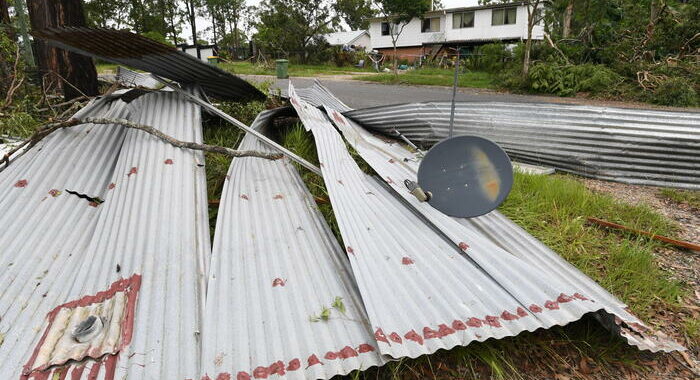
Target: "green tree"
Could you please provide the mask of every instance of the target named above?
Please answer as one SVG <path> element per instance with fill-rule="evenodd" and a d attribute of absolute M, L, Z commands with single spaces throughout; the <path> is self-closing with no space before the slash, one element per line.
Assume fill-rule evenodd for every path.
<path fill-rule="evenodd" d="M 526 6 L 527 12 L 527 36 L 523 53 L 522 74 L 523 79 L 528 78 L 531 61 L 532 42 L 532 33 L 535 25 L 537 25 L 544 19 L 544 11 L 543 11 L 545 0 L 527 0 L 522 2 Z M 496 2 L 503 3 L 509 3 L 513 1 L 509 0 L 480 0 L 480 3 L 485 4 Z"/>
<path fill-rule="evenodd" d="M 338 17 L 333 15 L 330 7 L 324 0 L 264 0 L 257 10 L 258 21 L 254 24 L 258 31 L 255 38 L 261 48 L 281 52 L 287 56 L 296 55 L 305 63 L 316 48 L 321 44 L 323 39 L 322 35 L 331 31 L 331 26 L 338 25 Z"/>
<path fill-rule="evenodd" d="M 390 37 L 392 41 L 393 51 L 393 66 L 395 76 L 398 76 L 397 57 L 397 43 L 398 39 L 406 25 L 414 18 L 421 17 L 430 10 L 434 2 L 430 0 L 374 0 L 374 4 L 384 21 L 390 24 Z"/>
<path fill-rule="evenodd" d="M 340 15 L 352 30 L 366 30 L 369 26 L 369 20 L 375 15 L 375 11 L 372 7 L 372 0 L 339 0 L 335 2 L 334 8 L 338 15 Z"/>

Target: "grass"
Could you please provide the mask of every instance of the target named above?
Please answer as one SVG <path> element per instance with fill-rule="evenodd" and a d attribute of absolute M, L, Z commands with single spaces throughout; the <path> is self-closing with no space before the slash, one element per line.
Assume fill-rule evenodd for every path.
<path fill-rule="evenodd" d="M 674 224 L 647 206 L 635 206 L 621 203 L 610 196 L 591 192 L 583 184 L 568 176 L 559 175 L 549 176 L 528 175 L 516 173 L 513 190 L 500 209 L 506 215 L 612 293 L 626 302 L 637 315 L 648 320 L 654 313 L 655 308 L 672 309 L 678 307 L 678 297 L 684 294 L 681 283 L 669 279 L 668 274 L 661 270 L 654 260 L 653 252 L 661 243 L 633 235 L 624 235 L 586 224 L 586 217 L 595 217 L 638 229 L 652 231 L 658 234 L 672 236 L 677 228 Z"/>
<path fill-rule="evenodd" d="M 117 68 L 119 66 L 118 64 L 106 63 L 96 63 L 96 69 L 98 74 L 109 73 L 116 74 Z"/>
<path fill-rule="evenodd" d="M 369 73 L 373 71 L 370 67 L 360 68 L 352 66 L 339 67 L 332 65 L 314 65 L 296 64 L 289 62 L 288 74 L 293 77 L 314 77 L 320 75 L 340 75 L 350 73 L 361 73 L 365 72 Z M 266 75 L 276 75 L 273 61 L 268 66 L 253 64 L 246 61 L 244 62 L 239 61 L 235 62 L 220 63 L 219 67 L 227 71 L 237 74 Z"/>
<path fill-rule="evenodd" d="M 376 82 L 387 84 L 431 85 L 446 86 L 452 86 L 454 79 L 454 71 L 449 69 L 427 68 L 409 70 L 401 74 L 397 77 L 392 73 L 383 73 L 374 75 L 360 76 L 353 77 L 352 79 Z M 484 72 L 469 72 L 465 73 L 459 73 L 458 87 L 483 88 L 496 88 L 494 83 L 492 74 Z"/>
<path fill-rule="evenodd" d="M 687 204 L 696 209 L 700 209 L 700 191 L 684 190 L 666 188 L 660 190 L 659 195 L 664 198 L 668 199 L 674 202 Z"/>

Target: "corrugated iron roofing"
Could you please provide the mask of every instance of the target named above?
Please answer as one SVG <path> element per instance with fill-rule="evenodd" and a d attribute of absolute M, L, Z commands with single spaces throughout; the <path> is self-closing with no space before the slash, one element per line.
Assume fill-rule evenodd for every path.
<path fill-rule="evenodd" d="M 672 112 L 571 105 L 481 102 L 458 102 L 455 113 L 455 134 L 471 134 L 491 139 L 501 145 L 512 158 L 532 163 L 552 166 L 559 170 L 584 176 L 635 184 L 700 189 L 700 112 Z M 450 116 L 450 102 L 429 102 L 377 107 L 351 111 L 346 115 L 368 128 L 389 134 L 395 128 L 415 143 L 434 143 L 447 136 Z"/>
<path fill-rule="evenodd" d="M 142 378 L 195 379 L 200 374 L 199 339 L 205 289 L 204 284 L 209 248 L 205 183 L 202 154 L 176 148 L 140 131 L 108 126 L 87 124 L 54 133 L 0 173 L 1 208 L 6 211 L 0 217 L 3 233 L 0 237 L 0 282 L 4 290 L 0 296 L 0 333 L 5 334 L 5 341 L 0 347 L 0 378 L 17 378 L 42 339 L 49 311 L 69 301 L 103 297 L 117 287 L 140 277 L 137 312 L 129 318 L 134 322 L 131 341 L 117 353 L 51 368 L 33 376 L 69 376 L 73 378 Z M 153 126 L 176 138 L 191 141 L 201 141 L 200 109 L 173 93 L 153 93 L 141 97 L 127 105 L 120 100 L 103 98 L 82 111 L 80 116 L 127 117 L 134 121 Z M 104 203 L 98 204 L 68 193 L 66 189 L 104 199 Z"/>
<path fill-rule="evenodd" d="M 384 360 L 378 354 L 377 345 L 368 323 L 366 313 L 350 271 L 348 260 L 317 208 L 312 195 L 308 191 L 292 163 L 287 158 L 273 161 L 256 158 L 235 158 L 231 164 L 219 209 L 209 279 L 202 338 L 202 371 L 211 378 L 248 378 L 324 379 L 383 364 Z M 273 152 L 270 148 L 248 133 L 239 149 Z M 262 112 L 251 127 L 263 131 L 276 110 Z M 324 308 L 330 312 L 327 321 L 321 317 Z"/>
<path fill-rule="evenodd" d="M 598 301 L 570 283 L 562 282 L 512 255 L 487 239 L 451 220 L 443 225 L 431 225 L 402 202 L 388 189 L 361 171 L 350 155 L 340 135 L 322 112 L 299 98 L 290 85 L 290 98 L 303 123 L 314 135 L 325 182 L 353 270 L 381 353 L 395 358 L 404 357 L 412 358 L 476 341 L 517 335 L 521 332 L 567 324 L 601 308 Z M 389 182 L 397 182 L 402 179 L 385 178 Z"/>
<path fill-rule="evenodd" d="M 48 40 L 57 47 L 146 71 L 174 80 L 182 84 L 198 84 L 208 95 L 224 99 L 243 101 L 265 99 L 265 95 L 248 82 L 216 67 L 205 63 L 175 48 L 168 46 L 131 32 L 121 30 L 80 27 L 64 27 L 62 28 L 51 28 L 32 32 L 33 36 Z"/>
<path fill-rule="evenodd" d="M 329 107 L 327 111 L 346 139 L 391 188 L 442 231 L 446 233 L 456 244 L 467 231 L 500 247 L 504 251 L 492 250 L 486 255 L 482 255 L 480 250 L 470 249 L 467 253 L 494 278 L 505 286 L 515 286 L 509 290 L 513 295 L 524 291 L 529 292 L 528 288 L 538 283 L 532 281 L 531 276 L 541 276 L 549 281 L 565 284 L 597 302 L 604 322 L 625 337 L 629 343 L 639 348 L 654 351 L 680 350 L 684 348 L 662 334 L 652 331 L 626 309 L 626 305 L 506 217 L 496 211 L 477 218 L 450 218 L 438 212 L 425 203 L 418 202 L 408 191 L 403 184 L 404 179 L 415 181 L 420 159 L 397 143 L 377 137 Z M 530 273 L 514 283 L 510 281 L 510 266 L 514 264 L 525 264 L 523 273 Z M 307 93 L 313 89 L 305 89 L 309 98 L 327 99 L 331 93 L 324 89 L 317 97 Z M 334 97 L 328 104 L 343 103 Z M 317 83 L 314 88 L 324 87 Z M 509 255 L 517 259 L 513 262 Z"/>
<path fill-rule="evenodd" d="M 116 80 L 120 83 L 125 86 L 132 87 L 141 87 L 153 89 L 157 89 L 164 86 L 147 73 L 140 73 L 118 65 L 117 69 Z"/>

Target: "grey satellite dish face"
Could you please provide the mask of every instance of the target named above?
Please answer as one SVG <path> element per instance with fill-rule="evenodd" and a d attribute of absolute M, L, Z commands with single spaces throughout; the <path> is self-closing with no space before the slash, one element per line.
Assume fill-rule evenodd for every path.
<path fill-rule="evenodd" d="M 476 217 L 492 211 L 502 203 L 510 192 L 513 182 L 513 171 L 511 161 L 505 152 L 496 144 L 489 140 L 474 136 L 458 136 L 441 141 L 430 149 L 422 160 L 418 172 L 418 185 L 425 191 L 430 193 L 429 204 L 443 213 L 455 217 Z"/>

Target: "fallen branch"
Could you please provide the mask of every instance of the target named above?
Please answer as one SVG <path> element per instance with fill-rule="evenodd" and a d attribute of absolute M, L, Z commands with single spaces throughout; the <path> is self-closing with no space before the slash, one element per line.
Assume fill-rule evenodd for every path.
<path fill-rule="evenodd" d="M 700 245 L 695 244 L 666 237 L 661 235 L 657 235 L 650 232 L 635 229 L 618 224 L 614 223 L 591 217 L 588 217 L 587 220 L 592 223 L 597 224 L 604 227 L 617 229 L 634 233 L 640 235 L 648 236 L 652 239 L 657 240 L 679 247 L 691 250 L 700 252 Z"/>
<path fill-rule="evenodd" d="M 184 142 L 171 137 L 152 127 L 132 122 L 128 120 L 122 119 L 90 118 L 86 118 L 85 122 L 96 124 L 118 124 L 128 128 L 141 130 L 154 136 L 176 147 L 188 149 L 222 154 L 234 157 L 256 157 L 274 160 L 281 158 L 283 154 L 275 153 L 265 153 L 257 151 L 245 150 L 235 150 L 230 148 L 205 144 L 200 144 L 192 142 Z"/>
<path fill-rule="evenodd" d="M 572 64 L 568 58 L 559 47 L 555 44 L 551 38 L 548 33 L 544 33 L 544 35 L 548 42 L 550 46 L 562 56 L 568 66 Z"/>
<path fill-rule="evenodd" d="M 179 148 L 222 154 L 232 157 L 255 157 L 273 160 L 280 159 L 284 155 L 277 153 L 267 153 L 249 150 L 237 150 L 225 147 L 181 141 L 167 135 L 153 127 L 136 123 L 123 119 L 93 118 L 88 117 L 83 120 L 73 118 L 65 121 L 50 123 L 46 124 L 38 129 L 31 137 L 24 141 L 8 153 L 0 160 L 0 164 L 4 163 L 6 166 L 10 164 L 10 157 L 23 148 L 30 149 L 40 141 L 51 133 L 60 129 L 72 127 L 81 124 L 88 123 L 104 125 L 120 125 L 126 128 L 140 130 L 152 135 L 165 142 Z"/>

